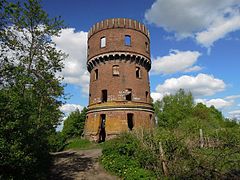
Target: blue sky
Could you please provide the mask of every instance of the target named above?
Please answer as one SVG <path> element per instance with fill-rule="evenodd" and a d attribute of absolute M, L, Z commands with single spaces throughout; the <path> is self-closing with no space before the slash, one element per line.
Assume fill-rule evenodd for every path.
<path fill-rule="evenodd" d="M 68 28 L 63 29 L 59 37 L 53 37 L 53 41 L 58 45 L 56 46 L 70 55 L 65 61 L 65 68 L 62 73 L 65 79 L 64 81 L 67 85 L 65 90 L 69 97 L 62 109 L 67 114 L 77 108 L 81 108 L 88 105 L 88 95 L 89 75 L 86 69 L 86 51 L 87 33 L 91 26 L 97 22 L 109 18 L 116 18 L 121 17 L 134 19 L 145 24 L 149 28 L 151 39 L 151 47 L 152 69 L 150 73 L 151 94 L 154 100 L 161 98 L 167 94 L 176 92 L 179 88 L 183 88 L 192 92 L 195 98 L 196 102 L 202 102 L 208 106 L 213 105 L 224 113 L 226 117 L 236 118 L 240 119 L 240 73 L 239 69 L 240 65 L 240 0 L 146 0 L 121 0 L 123 1 L 97 0 L 82 1 L 72 0 L 42 0 L 43 8 L 48 12 L 50 16 L 61 16 Z"/>

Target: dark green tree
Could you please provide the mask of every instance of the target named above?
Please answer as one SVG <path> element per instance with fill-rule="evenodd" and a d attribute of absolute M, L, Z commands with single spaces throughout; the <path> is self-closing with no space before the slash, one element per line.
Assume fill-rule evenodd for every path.
<path fill-rule="evenodd" d="M 52 36 L 57 36 L 63 27 L 63 22 L 58 18 L 49 18 L 47 14 L 42 8 L 39 0 L 27 0 L 22 3 L 18 2 L 14 4 L 1 1 L 0 5 L 1 19 L 1 37 L 0 42 L 1 48 L 0 65 L 0 178 L 7 179 L 43 179 L 49 163 L 49 136 L 54 133 L 57 125 L 62 114 L 59 109 L 62 103 L 60 99 L 63 95 L 63 87 L 61 84 L 61 78 L 56 75 L 64 67 L 62 62 L 66 55 L 57 49 L 51 39 Z"/>
<path fill-rule="evenodd" d="M 87 108 L 84 107 L 82 111 L 80 112 L 78 109 L 70 114 L 64 122 L 64 124 L 63 128 L 62 133 L 65 139 L 68 139 L 74 137 L 79 137 L 83 134 L 84 128 L 86 117 Z"/>

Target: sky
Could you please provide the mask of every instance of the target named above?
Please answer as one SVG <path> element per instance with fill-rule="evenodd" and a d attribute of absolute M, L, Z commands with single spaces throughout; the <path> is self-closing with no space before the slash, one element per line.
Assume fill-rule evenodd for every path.
<path fill-rule="evenodd" d="M 68 0 L 43 0 L 42 5 L 44 10 L 48 13 L 50 17 L 61 16 L 65 23 L 66 28 L 62 30 L 59 37 L 52 37 L 58 48 L 69 54 L 68 58 L 64 61 L 65 67 L 62 73 L 66 85 L 65 90 L 68 99 L 61 109 L 67 115 L 77 108 L 81 109 L 88 104 L 89 73 L 86 68 L 87 54 L 87 33 L 91 26 L 102 20 L 110 18 L 130 18 L 145 24 L 148 28 L 150 32 L 150 45 L 152 65 L 150 76 L 151 95 L 154 100 L 161 99 L 164 95 L 173 94 L 181 88 L 192 92 L 196 103 L 201 102 L 209 106 L 213 105 L 223 113 L 225 117 L 240 119 L 240 24 L 240 0 L 137 0 L 123 0 L 119 1 L 109 0 L 90 0 L 86 1 Z"/>

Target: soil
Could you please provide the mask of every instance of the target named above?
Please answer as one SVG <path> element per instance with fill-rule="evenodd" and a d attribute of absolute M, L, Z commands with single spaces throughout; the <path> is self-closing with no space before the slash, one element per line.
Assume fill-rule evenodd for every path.
<path fill-rule="evenodd" d="M 111 175 L 105 171 L 101 165 L 99 164 L 98 160 L 101 155 L 102 154 L 101 149 L 92 149 L 88 150 L 69 150 L 52 154 L 54 159 L 54 162 L 51 171 L 50 179 L 54 180 L 58 180 L 62 179 L 65 180 L 115 180 L 120 179 L 115 176 Z"/>

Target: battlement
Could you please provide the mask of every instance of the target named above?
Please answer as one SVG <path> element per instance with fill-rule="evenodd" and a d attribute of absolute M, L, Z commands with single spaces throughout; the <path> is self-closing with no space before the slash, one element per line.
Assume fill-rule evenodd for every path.
<path fill-rule="evenodd" d="M 97 23 L 94 25 L 92 27 L 89 31 L 88 34 L 88 38 L 89 38 L 94 34 L 102 30 L 108 29 L 119 28 L 131 29 L 142 32 L 144 34 L 149 38 L 150 36 L 149 30 L 147 29 L 145 25 L 135 20 L 130 19 L 126 18 L 115 18 L 111 19 L 107 19 Z"/>

